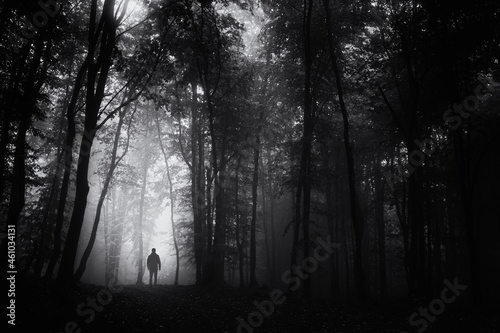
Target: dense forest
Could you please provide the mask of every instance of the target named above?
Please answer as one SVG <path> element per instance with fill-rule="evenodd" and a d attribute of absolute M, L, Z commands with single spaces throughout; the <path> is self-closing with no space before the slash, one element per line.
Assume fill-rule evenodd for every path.
<path fill-rule="evenodd" d="M 409 304 L 395 327 L 422 332 L 444 312 L 496 307 L 500 296 L 500 115 L 500 4 L 495 1 L 390 0 L 79 0 L 3 1 L 0 5 L 0 55 L 1 59 L 0 212 L 3 256 L 10 304 L 19 307 L 8 320 L 30 323 L 21 303 L 35 300 L 37 310 L 58 302 L 63 315 L 50 331 L 62 331 L 79 304 L 102 286 L 121 291 L 128 301 L 111 301 L 111 291 L 99 292 L 100 304 L 110 304 L 88 331 L 112 331 L 110 313 L 120 313 L 124 332 L 258 331 L 263 319 L 271 325 L 273 311 L 289 297 L 290 315 L 276 314 L 275 326 L 261 331 L 342 332 L 306 315 L 303 328 L 279 326 L 276 322 L 291 320 L 300 307 L 312 309 L 324 304 L 349 304 L 359 311 L 372 304 Z M 119 309 L 152 296 L 156 305 L 175 308 L 175 297 L 193 301 L 178 315 L 205 327 L 161 325 L 142 330 L 127 330 L 132 316 Z M 149 276 L 147 258 L 154 247 L 162 260 L 156 294 L 148 289 Z M 216 307 L 229 307 L 225 326 L 217 326 Z M 373 328 L 343 329 L 350 332 L 388 332 L 390 323 Z M 414 312 L 426 305 L 435 316 Z M 196 321 L 211 315 L 210 323 Z M 72 321 L 65 332 L 75 332 Z"/>

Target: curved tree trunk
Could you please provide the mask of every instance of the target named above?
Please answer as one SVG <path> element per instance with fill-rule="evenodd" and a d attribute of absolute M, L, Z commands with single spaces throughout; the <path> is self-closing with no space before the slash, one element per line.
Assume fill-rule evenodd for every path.
<path fill-rule="evenodd" d="M 57 210 L 56 223 L 54 231 L 54 245 L 52 254 L 44 277 L 47 279 L 51 279 L 57 262 L 59 258 L 61 250 L 61 236 L 64 220 L 64 216 L 69 185 L 70 182 L 71 170 L 73 159 L 73 147 L 76 134 L 75 117 L 76 104 L 83 84 L 83 79 L 86 72 L 88 63 L 86 60 L 80 68 L 76 78 L 71 100 L 67 109 L 66 116 L 68 125 L 65 141 L 65 145 L 62 158 L 63 168 L 63 179 L 61 185 Z"/>
<path fill-rule="evenodd" d="M 108 0 L 104 2 L 102 14 L 103 26 L 101 34 L 95 34 L 98 25 L 97 14 L 98 0 L 93 0 L 91 4 L 91 11 L 89 25 L 89 41 L 87 57 L 88 67 L 87 75 L 84 132 L 81 142 L 76 179 L 76 194 L 73 211 L 58 275 L 58 280 L 63 283 L 73 283 L 73 273 L 76 256 L 87 203 L 87 198 L 89 190 L 88 177 L 91 150 L 97 128 L 98 113 L 104 96 L 105 87 L 112 62 L 112 56 L 116 41 L 116 31 L 119 24 L 114 12 L 115 6 L 115 0 Z M 99 62 L 96 58 L 98 52 Z M 96 51 L 99 45 L 99 52 Z"/>
<path fill-rule="evenodd" d="M 115 133 L 113 147 L 111 155 L 111 159 L 109 167 L 98 202 L 95 216 L 90 238 L 74 277 L 75 281 L 79 281 L 83 275 L 97 235 L 97 230 L 100 222 L 101 212 L 108 190 L 111 181 L 113 177 L 114 171 L 128 151 L 130 136 L 130 126 L 132 121 L 133 115 L 131 117 L 128 128 L 128 132 L 127 143 L 123 153 L 117 160 L 117 151 L 118 149 L 121 131 L 126 113 L 130 109 L 130 103 L 119 112 L 119 119 Z"/>

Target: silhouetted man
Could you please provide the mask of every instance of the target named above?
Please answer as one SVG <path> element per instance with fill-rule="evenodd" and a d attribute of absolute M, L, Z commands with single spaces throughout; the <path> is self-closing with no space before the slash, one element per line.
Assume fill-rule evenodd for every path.
<path fill-rule="evenodd" d="M 152 286 L 152 280 L 154 274 L 154 284 L 156 287 L 157 281 L 157 275 L 159 270 L 161 270 L 161 264 L 160 259 L 158 255 L 155 248 L 152 248 L 152 253 L 148 256 L 147 261 L 147 267 L 150 273 L 149 284 L 151 288 Z"/>

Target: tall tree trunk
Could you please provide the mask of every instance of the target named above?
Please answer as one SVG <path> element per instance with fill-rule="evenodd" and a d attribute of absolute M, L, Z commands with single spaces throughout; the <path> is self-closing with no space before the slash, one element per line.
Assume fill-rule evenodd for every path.
<path fill-rule="evenodd" d="M 212 162 L 213 168 L 214 188 L 215 210 L 215 221 L 213 245 L 211 255 L 211 259 L 208 264 L 213 266 L 209 269 L 213 269 L 209 283 L 220 284 L 224 284 L 224 262 L 225 230 L 225 183 L 226 179 L 224 166 L 221 162 L 220 166 L 217 159 L 217 148 L 213 122 L 214 120 L 211 114 L 210 127 L 212 146 Z M 210 233 L 212 224 L 211 217 L 208 225 Z M 211 242 L 210 237 L 207 241 Z"/>
<path fill-rule="evenodd" d="M 299 180 L 296 197 L 294 239 L 292 247 L 292 258 L 291 265 L 292 277 L 296 276 L 295 269 L 297 258 L 299 227 L 301 222 L 303 229 L 303 244 L 304 258 L 309 257 L 310 244 L 309 243 L 309 226 L 310 212 L 311 190 L 310 180 L 311 160 L 311 144 L 313 133 L 313 124 L 312 85 L 311 83 L 313 58 L 311 52 L 311 22 L 313 7 L 313 0 L 304 1 L 303 6 L 303 26 L 302 24 L 304 47 L 303 51 L 304 61 L 304 113 L 304 119 L 302 139 L 302 148 L 300 161 Z M 304 289 L 304 296 L 309 298 L 311 289 L 310 278 L 306 278 L 303 283 Z M 303 193 L 302 208 L 302 217 L 300 213 L 301 201 L 302 197 L 301 193 Z"/>
<path fill-rule="evenodd" d="M 304 160 L 304 156 L 301 156 L 300 163 L 299 175 L 299 179 L 295 191 L 295 200 L 293 200 L 294 220 L 293 219 L 294 229 L 292 246 L 291 257 L 291 262 L 290 266 L 292 278 L 296 276 L 294 267 L 296 266 L 297 260 L 299 241 L 300 226 L 301 218 L 301 206 L 303 182 L 305 169 L 306 168 L 302 166 L 305 164 Z M 288 286 L 288 290 L 291 291 L 292 282 L 290 282 Z"/>
<path fill-rule="evenodd" d="M 268 219 L 267 215 L 268 215 L 266 199 L 266 178 L 264 175 L 264 169 L 262 159 L 259 162 L 262 175 L 263 175 L 260 180 L 261 189 L 262 211 L 262 224 L 264 233 L 265 247 L 266 257 L 267 283 L 270 287 L 272 280 L 272 253 L 271 246 L 272 240 L 270 240 L 271 236 L 269 229 L 268 223 Z"/>
<path fill-rule="evenodd" d="M 128 150 L 130 137 L 130 130 L 128 133 L 127 142 L 122 155 L 117 158 L 117 152 L 119 144 L 122 126 L 127 112 L 130 109 L 129 104 L 119 112 L 119 119 L 115 133 L 109 168 L 106 174 L 102 190 L 98 202 L 95 217 L 89 241 L 81 259 L 80 264 L 75 274 L 74 278 L 77 283 L 83 275 L 94 244 L 97 236 L 97 232 L 100 221 L 101 213 L 108 190 L 110 184 L 113 177 L 114 172 Z M 132 114 L 129 125 L 129 131 L 133 116 Z"/>
<path fill-rule="evenodd" d="M 169 183 L 169 193 L 171 204 L 171 224 L 173 236 L 174 245 L 176 257 L 176 271 L 175 276 L 174 285 L 178 285 L 179 272 L 180 266 L 180 253 L 178 244 L 174 219 L 174 207 L 175 200 L 174 202 L 173 186 L 172 179 L 170 173 L 168 162 L 167 158 L 165 161 L 167 170 L 167 176 Z"/>
<path fill-rule="evenodd" d="M 113 187 L 112 192 L 112 208 L 113 224 L 111 230 L 111 237 L 110 260 L 110 281 L 116 283 L 118 278 L 121 249 L 123 241 L 123 227 L 126 215 L 127 209 L 126 200 L 123 199 L 123 196 L 120 197 L 119 208 L 119 213 L 117 213 L 116 208 L 116 189 L 117 188 Z"/>
<path fill-rule="evenodd" d="M 383 300 L 387 298 L 387 286 L 386 263 L 386 255 L 385 232 L 384 209 L 385 183 L 378 169 L 380 166 L 378 160 L 375 160 L 377 164 L 373 167 L 378 168 L 375 172 L 374 188 L 375 194 L 374 199 L 376 219 L 377 229 L 377 234 L 379 273 L 379 286 L 380 296 Z"/>
<path fill-rule="evenodd" d="M 51 44 L 50 39 L 45 47 L 44 38 L 40 37 L 35 42 L 34 54 L 29 66 L 28 74 L 23 85 L 23 96 L 18 109 L 20 119 L 14 146 L 15 147 L 10 196 L 7 220 L 7 225 L 16 225 L 25 203 L 26 177 L 25 165 L 26 157 L 26 136 L 34 114 L 40 90 L 44 82 L 47 75 L 47 69 L 50 56 Z M 39 67 L 42 61 L 43 63 L 41 70 Z M 5 250 L 7 242 L 5 242 Z"/>
<path fill-rule="evenodd" d="M 46 239 L 49 232 L 49 218 L 54 212 L 56 204 L 55 196 L 59 186 L 59 182 L 60 172 L 59 163 L 57 163 L 56 169 L 54 172 L 52 181 L 50 185 L 50 192 L 45 200 L 46 207 L 44 208 L 40 231 L 40 240 L 39 247 L 36 260 L 34 264 L 33 275 L 38 278 L 42 276 L 42 270 L 45 263 L 47 259 L 48 245 L 46 245 Z M 58 152 L 56 159 L 58 162 L 60 154 Z"/>
<path fill-rule="evenodd" d="M 457 258 L 458 254 L 456 234 L 456 219 L 455 215 L 456 211 L 452 201 L 448 199 L 445 203 L 446 207 L 447 232 L 445 234 L 446 239 L 445 248 L 445 276 L 448 278 L 454 278 L 457 274 Z M 450 179 L 446 185 L 452 187 Z"/>
<path fill-rule="evenodd" d="M 198 102 L 197 83 L 193 80 L 191 83 L 192 96 L 191 113 L 192 124 L 191 129 L 191 170 L 192 175 L 191 182 L 194 230 L 196 275 L 196 284 L 199 285 L 202 283 L 203 271 L 203 250 L 204 246 L 203 229 L 204 220 L 203 215 L 205 197 L 204 192 L 204 171 L 203 142 L 199 111 L 197 106 Z"/>
<path fill-rule="evenodd" d="M 240 237 L 241 221 L 241 214 L 239 210 L 239 182 L 241 162 L 241 156 L 239 156 L 237 162 L 235 180 L 235 207 L 236 217 L 235 236 L 238 253 L 239 275 L 239 287 L 242 288 L 244 287 L 244 256 L 243 241 Z"/>
<path fill-rule="evenodd" d="M 60 191 L 54 233 L 54 242 L 53 251 L 45 275 L 46 280 L 52 278 L 54 269 L 59 257 L 61 249 L 61 237 L 64 220 L 64 216 L 68 191 L 70 181 L 72 161 L 72 148 L 76 132 L 73 114 L 70 118 L 70 111 L 67 115 L 68 119 L 68 129 L 65 141 L 65 148 L 63 154 L 64 168 L 62 181 Z"/>
<path fill-rule="evenodd" d="M 180 115 L 181 111 L 181 103 L 179 94 L 176 94 L 178 112 L 179 116 L 178 122 L 179 126 L 179 131 L 178 138 L 182 157 L 189 169 L 191 183 L 190 187 L 191 195 L 191 203 L 193 214 L 194 244 L 194 252 L 196 272 L 196 285 L 203 284 L 205 265 L 204 244 L 205 240 L 204 235 L 205 216 L 204 212 L 205 208 L 204 159 L 204 141 L 201 126 L 198 104 L 198 84 L 196 80 L 192 78 L 191 85 L 192 97 L 190 106 L 191 114 L 191 128 L 190 139 L 191 159 L 184 151 L 183 144 L 181 119 Z"/>
<path fill-rule="evenodd" d="M 50 187 L 50 193 L 47 202 L 47 206 L 44 210 L 42 225 L 40 247 L 45 248 L 44 244 L 47 233 L 53 232 L 49 226 L 52 221 L 50 217 L 55 216 L 57 209 L 57 195 L 60 190 L 60 183 L 61 171 L 63 171 L 63 167 L 61 158 L 64 156 L 65 146 L 65 142 L 63 139 L 65 114 L 71 99 L 71 83 L 68 79 L 65 90 L 65 95 L 60 117 L 58 131 L 56 159 L 55 158 L 56 165 Z M 47 258 L 47 254 L 44 252 L 49 252 L 50 247 L 47 246 L 47 250 L 39 251 L 39 255 L 35 264 L 34 272 L 34 276 L 41 277 L 42 267 L 47 259 L 48 259 L 50 264 L 51 257 Z M 74 59 L 72 58 L 69 65 L 68 73 L 68 77 L 71 77 L 73 67 Z"/>
<path fill-rule="evenodd" d="M 142 173 L 142 182 L 140 198 L 139 215 L 136 232 L 138 239 L 138 271 L 136 283 L 137 285 L 143 284 L 144 266 L 143 262 L 144 256 L 143 231 L 144 230 L 143 225 L 144 213 L 145 197 L 147 185 L 147 175 L 149 168 L 150 160 L 149 162 L 150 150 L 148 139 L 148 129 L 146 129 L 145 145 L 147 145 L 145 149 L 145 156 L 143 156 Z M 149 126 L 149 119 L 147 119 L 147 123 Z"/>
<path fill-rule="evenodd" d="M 471 180 L 470 153 L 465 146 L 462 130 L 458 130 L 454 135 L 453 139 L 456 162 L 460 181 L 460 196 L 464 212 L 464 218 L 466 234 L 466 239 L 469 258 L 469 265 L 471 277 L 470 285 L 474 304 L 478 306 L 482 306 L 481 277 L 481 259 L 479 256 L 479 245 L 476 244 L 476 229 L 474 221 L 473 200 L 473 185 Z M 470 140 L 470 129 L 467 133 L 467 140 Z"/>
<path fill-rule="evenodd" d="M 171 214 L 171 222 L 172 232 L 176 257 L 176 270 L 174 282 L 174 285 L 178 285 L 179 270 L 180 262 L 180 253 L 177 240 L 177 236 L 176 231 L 174 219 L 174 203 L 173 184 L 172 180 L 168 161 L 168 157 L 165 150 L 162 140 L 162 135 L 161 131 L 158 116 L 156 122 L 158 133 L 158 138 L 160 146 L 164 159 L 166 167 L 167 174 L 167 178 L 169 183 L 169 191 Z M 195 221 L 195 240 L 196 238 L 196 230 L 202 231 L 196 228 L 197 221 Z M 196 243 L 195 247 L 195 251 L 199 249 L 197 245 L 200 245 Z M 193 160 L 192 165 L 195 166 L 195 160 Z M 192 151 L 194 156 L 195 151 Z M 198 206 L 194 208 L 199 209 Z M 197 217 L 199 218 L 199 214 Z"/>
<path fill-rule="evenodd" d="M 64 216 L 69 185 L 73 160 L 73 147 L 76 134 L 75 116 L 76 114 L 76 106 L 81 89 L 83 84 L 83 80 L 88 67 L 88 61 L 85 61 L 80 68 L 76 77 L 71 99 L 66 113 L 67 125 L 65 144 L 62 155 L 63 171 L 63 176 L 59 196 L 56 219 L 56 225 L 54 231 L 54 245 L 52 254 L 44 277 L 47 279 L 51 279 L 61 251 L 61 237 L 64 220 Z"/>
<path fill-rule="evenodd" d="M 104 92 L 109 72 L 112 62 L 112 55 L 116 42 L 116 30 L 118 26 L 118 20 L 114 17 L 115 0 L 105 0 L 102 11 L 103 29 L 98 29 L 97 11 L 98 1 L 92 0 L 89 24 L 89 39 L 87 57 L 88 65 L 86 91 L 86 98 L 84 131 L 81 142 L 76 180 L 76 193 L 73 211 L 58 275 L 58 280 L 63 283 L 73 283 L 73 273 L 81 230 L 83 223 L 86 208 L 89 189 L 88 180 L 88 174 L 90 159 L 90 154 L 97 128 L 98 115 L 101 103 L 104 97 Z M 100 46 L 97 59 L 97 47 L 100 42 Z M 122 10 L 127 10 L 125 6 Z"/>
<path fill-rule="evenodd" d="M 215 222 L 213 246 L 212 250 L 213 266 L 213 272 L 211 282 L 212 284 L 221 285 L 225 284 L 224 278 L 226 221 L 225 192 L 226 182 L 225 149 L 227 141 L 227 128 L 223 128 L 223 133 L 220 154 L 218 152 L 218 143 L 215 130 L 215 108 L 212 102 L 212 95 L 208 92 L 204 92 L 207 99 L 207 107 L 209 111 L 209 129 L 212 147 L 212 163 L 214 182 L 215 212 Z M 218 157 L 220 155 L 220 162 Z"/>
<path fill-rule="evenodd" d="M 109 214 L 109 207 L 107 203 L 103 208 L 104 212 L 103 212 L 104 242 L 104 266 L 105 270 L 104 271 L 105 285 L 108 285 L 111 279 L 110 270 L 110 242 L 111 238 L 110 237 Z M 109 197 L 108 200 L 109 202 Z"/>
<path fill-rule="evenodd" d="M 226 172 L 222 167 L 215 179 L 215 214 L 216 218 L 214 234 L 213 256 L 214 262 L 213 270 L 214 269 L 212 282 L 217 285 L 224 285 L 225 246 L 225 200 Z"/>
<path fill-rule="evenodd" d="M 252 212 L 250 232 L 250 287 L 257 287 L 258 285 L 256 274 L 256 227 L 257 213 L 258 181 L 259 163 L 260 141 L 260 135 L 257 133 L 255 145 L 253 149 L 254 154 L 253 159 L 254 168 L 253 172 L 252 189 Z"/>
<path fill-rule="evenodd" d="M 137 262 L 138 270 L 136 284 L 143 284 L 142 280 L 144 273 L 144 267 L 143 260 L 144 256 L 143 233 L 143 227 L 144 207 L 145 195 L 147 184 L 147 177 L 148 165 L 146 157 L 143 164 L 142 181 L 140 200 L 140 207 L 139 218 L 137 223 L 137 227 L 136 232 L 137 230 L 138 244 L 138 264 Z"/>
<path fill-rule="evenodd" d="M 303 190 L 304 194 L 303 203 L 303 234 L 304 258 L 310 258 L 310 253 L 309 226 L 310 220 L 311 186 L 311 149 L 313 137 L 313 97 L 311 80 L 312 78 L 312 64 L 313 62 L 311 38 L 311 31 L 313 4 L 313 0 L 309 0 L 307 9 L 304 18 L 304 52 L 305 74 L 304 111 L 304 118 L 303 153 L 305 157 L 305 168 Z M 311 291 L 311 277 L 304 279 L 304 297 L 310 297 Z"/>
<path fill-rule="evenodd" d="M 198 229 L 200 233 L 198 241 L 199 248 L 198 253 L 199 262 L 198 264 L 200 272 L 197 276 L 200 285 L 203 281 L 203 261 L 207 254 L 205 245 L 207 237 L 206 210 L 206 206 L 205 202 L 206 198 L 205 171 L 205 141 L 203 131 L 199 121 L 197 137 L 198 147 L 198 162 L 196 182 L 197 192 L 197 207 L 199 208 L 198 225 Z"/>
<path fill-rule="evenodd" d="M 363 228 L 363 222 L 362 218 L 359 214 L 359 206 L 356 191 L 355 170 L 354 161 L 349 134 L 349 120 L 346 106 L 344 100 L 344 94 L 342 85 L 341 74 L 338 67 L 338 63 L 335 51 L 335 45 L 333 33 L 331 15 L 329 7 L 329 0 L 323 0 L 326 16 L 326 20 L 328 35 L 328 40 L 330 51 L 330 56 L 336 84 L 338 97 L 343 120 L 343 135 L 347 166 L 349 191 L 351 217 L 353 225 L 355 237 L 355 247 L 354 270 L 357 291 L 359 300 L 364 300 L 367 296 L 365 282 L 365 275 L 363 269 L 362 260 Z"/>
<path fill-rule="evenodd" d="M 408 213 L 410 228 L 410 273 L 411 283 L 414 297 L 426 296 L 425 283 L 426 270 L 425 267 L 425 242 L 424 223 L 422 213 L 423 202 L 422 193 L 422 184 L 423 176 L 421 167 L 417 167 L 408 180 L 409 195 L 408 200 Z M 413 148 L 407 150 L 413 152 Z"/>
<path fill-rule="evenodd" d="M 213 213 L 212 184 L 214 177 L 211 168 L 207 168 L 206 173 L 207 184 L 206 191 L 206 255 L 203 262 L 203 280 L 204 284 L 211 284 L 213 279 L 213 267 L 214 263 L 213 252 Z"/>
<path fill-rule="evenodd" d="M 277 255 L 276 251 L 277 243 L 275 231 L 275 201 L 274 194 L 275 192 L 274 183 L 269 176 L 270 183 L 269 190 L 270 212 L 271 239 L 271 277 L 270 286 L 274 288 L 277 284 L 276 282 L 277 276 L 276 272 L 277 268 L 276 265 L 277 265 L 276 261 Z M 270 150 L 268 150 L 268 155 L 267 160 L 271 162 L 271 157 Z M 269 175 L 269 171 L 266 173 Z"/>
<path fill-rule="evenodd" d="M 395 192 L 393 192 L 396 214 L 400 223 L 401 230 L 403 235 L 404 257 L 404 267 L 406 283 L 408 288 L 408 296 L 411 297 L 415 294 L 415 290 L 413 286 L 411 274 L 412 274 L 411 266 L 410 243 L 410 231 L 407 210 L 407 199 L 406 190 L 407 186 L 405 182 L 403 182 L 401 192 L 401 204 L 398 197 Z M 397 163 L 397 164 L 402 163 L 400 160 L 396 161 L 393 159 L 391 159 L 391 169 L 394 170 L 394 164 Z M 400 147 L 397 147 L 396 151 L 398 151 Z"/>
<path fill-rule="evenodd" d="M 334 185 L 334 176 L 328 173 L 326 176 L 325 191 L 326 203 L 325 209 L 327 216 L 327 225 L 329 234 L 332 240 L 336 242 L 338 238 L 338 232 L 335 232 L 335 227 L 338 231 L 338 223 L 334 215 L 338 209 L 339 205 L 338 200 L 338 194 L 336 197 L 334 190 L 339 188 Z M 340 292 L 338 262 L 338 253 L 337 251 L 329 257 L 331 273 L 330 284 L 332 296 L 334 298 L 339 298 Z M 322 150 L 323 162 L 323 166 L 324 170 L 329 170 L 331 167 L 331 155 L 326 147 Z"/>

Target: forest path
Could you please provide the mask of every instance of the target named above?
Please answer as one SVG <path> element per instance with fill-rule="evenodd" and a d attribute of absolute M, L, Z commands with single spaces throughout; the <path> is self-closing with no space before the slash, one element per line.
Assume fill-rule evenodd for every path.
<path fill-rule="evenodd" d="M 105 287 L 81 285 L 75 290 L 63 290 L 55 283 L 24 281 L 19 286 L 17 318 L 17 327 L 36 323 L 38 328 L 37 332 L 85 332 L 118 332 L 122 333 L 149 332 L 218 332 L 238 332 L 238 322 L 235 317 L 241 317 L 249 324 L 248 315 L 257 310 L 254 300 L 260 304 L 269 298 L 268 293 L 230 288 L 212 289 L 183 286 L 159 285 L 151 289 L 147 286 L 126 285 L 123 289 L 111 290 Z M 239 332 L 314 332 L 329 333 L 368 332 L 372 333 L 381 332 L 399 333 L 405 331 L 412 333 L 422 326 L 412 327 L 408 322 L 409 315 L 418 309 L 418 305 L 411 305 L 403 302 L 382 304 L 371 303 L 359 304 L 336 303 L 329 301 L 303 301 L 291 298 L 276 306 L 268 317 L 262 316 L 262 323 L 253 327 L 241 328 Z M 498 310 L 490 309 L 486 311 L 467 312 L 465 308 L 447 309 L 424 332 L 481 332 L 496 333 L 500 332 L 500 318 Z M 260 319 L 255 316 L 254 323 Z M 425 307 L 429 303 L 420 305 Z"/>

